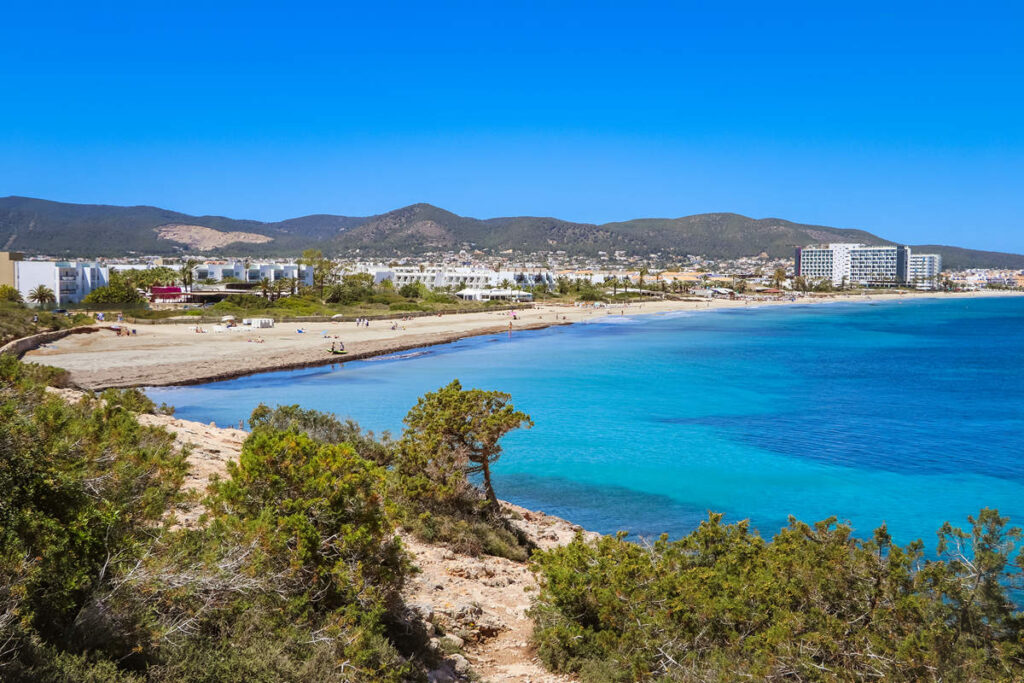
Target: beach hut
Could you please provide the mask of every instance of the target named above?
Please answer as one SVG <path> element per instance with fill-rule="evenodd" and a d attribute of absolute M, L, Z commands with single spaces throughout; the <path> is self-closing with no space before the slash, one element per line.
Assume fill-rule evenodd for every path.
<path fill-rule="evenodd" d="M 274 318 L 252 318 L 245 321 L 253 328 L 262 329 L 274 327 Z"/>

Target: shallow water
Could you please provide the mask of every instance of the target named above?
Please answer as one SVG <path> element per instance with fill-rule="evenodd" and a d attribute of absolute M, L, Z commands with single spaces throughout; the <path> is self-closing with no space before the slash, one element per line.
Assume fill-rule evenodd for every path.
<path fill-rule="evenodd" d="M 996 507 L 1024 526 L 1024 299 L 928 300 L 736 309 L 630 317 L 613 316 L 584 324 L 464 340 L 415 352 L 308 370 L 269 373 L 198 386 L 148 389 L 151 398 L 177 406 L 177 417 L 235 425 L 259 403 L 300 405 L 352 417 L 369 429 L 400 431 L 402 418 L 418 396 L 458 377 L 465 386 L 509 391 L 516 406 L 531 414 L 537 426 L 506 437 L 504 455 L 494 470 L 498 496 L 566 518 L 595 531 L 683 535 L 714 509 L 733 521 L 748 518 L 765 534 L 773 533 L 791 514 L 810 522 L 836 514 L 864 536 L 884 521 L 900 543 L 920 537 L 933 546 L 935 530 L 947 519 L 959 524 L 983 506 Z"/>

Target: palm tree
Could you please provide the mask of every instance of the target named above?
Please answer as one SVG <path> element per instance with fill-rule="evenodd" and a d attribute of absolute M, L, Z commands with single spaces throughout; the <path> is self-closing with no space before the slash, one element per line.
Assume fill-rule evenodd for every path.
<path fill-rule="evenodd" d="M 187 259 L 182 265 L 180 269 L 181 281 L 186 290 L 191 292 L 191 288 L 194 282 L 194 270 L 198 264 L 197 259 Z"/>
<path fill-rule="evenodd" d="M 45 285 L 40 284 L 35 288 L 31 290 L 28 296 L 29 300 L 42 306 L 49 303 L 56 303 L 56 297 L 54 291 Z"/>
<path fill-rule="evenodd" d="M 780 288 L 782 284 L 786 278 L 786 270 L 780 267 L 776 268 L 773 274 L 773 283 L 776 288 Z"/>
<path fill-rule="evenodd" d="M 269 292 L 271 291 L 272 287 L 271 283 L 269 279 L 264 277 L 259 281 L 258 286 L 262 294 L 265 298 L 269 298 Z"/>

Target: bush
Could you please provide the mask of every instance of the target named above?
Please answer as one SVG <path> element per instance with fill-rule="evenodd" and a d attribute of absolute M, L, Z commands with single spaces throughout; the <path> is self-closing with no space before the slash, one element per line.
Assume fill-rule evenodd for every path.
<path fill-rule="evenodd" d="M 389 305 L 389 310 L 398 312 L 403 311 L 415 312 L 428 311 L 428 308 L 415 303 L 393 303 Z"/>
<path fill-rule="evenodd" d="M 121 575 L 144 557 L 170 504 L 177 499 L 185 468 L 183 457 L 173 449 L 173 439 L 161 430 L 141 427 L 130 412 L 118 406 L 88 398 L 72 406 L 44 391 L 40 378 L 46 374 L 7 357 L 0 359 L 0 448 L 4 454 L 0 471 L 0 625 L 0 642 L 7 642 L 0 656 L 0 678 L 37 678 L 33 671 L 92 665 L 70 659 L 58 661 L 58 655 L 92 650 L 90 659 L 113 660 L 128 659 L 140 635 L 132 614 L 112 614 L 105 609 L 106 598 L 115 588 L 114 577 Z"/>
<path fill-rule="evenodd" d="M 12 286 L 8 285 L 0 285 L 0 302 L 5 302 L 22 303 L 23 299 L 19 290 Z"/>
<path fill-rule="evenodd" d="M 314 419 L 305 411 L 270 411 L 245 443 L 239 463 L 229 465 L 230 478 L 213 483 L 206 503 L 210 512 L 198 529 L 171 528 L 186 465 L 169 433 L 138 425 L 133 410 L 153 405 L 139 391 L 109 391 L 70 405 L 43 390 L 50 371 L 3 356 L 0 365 L 0 680 L 149 681 L 208 681 L 231 680 L 404 681 L 424 678 L 411 658 L 424 651 L 426 631 L 416 622 L 406 622 L 398 594 L 410 566 L 387 518 L 382 496 L 384 470 L 349 444 L 319 442 L 292 427 L 303 424 L 326 439 L 350 437 L 373 454 L 372 440 L 350 424 Z"/>
<path fill-rule="evenodd" d="M 870 542 L 851 539 L 849 528 L 829 519 L 812 527 L 794 520 L 768 543 L 750 531 L 746 522 L 726 526 L 715 513 L 689 536 L 673 543 L 663 537 L 650 547 L 627 542 L 622 535 L 589 543 L 579 537 L 570 545 L 533 556 L 542 587 L 532 612 L 539 655 L 550 669 L 578 673 L 586 681 L 629 681 L 660 677 L 672 680 L 824 680 L 997 680 L 1024 666 L 1021 615 L 1013 615 L 1006 586 L 1020 585 L 1020 574 L 1010 564 L 1014 543 L 1021 535 L 993 510 L 983 510 L 966 533 L 946 525 L 940 533 L 939 560 L 925 561 L 920 540 L 904 548 L 893 545 L 883 526 Z"/>
<path fill-rule="evenodd" d="M 426 287 L 420 283 L 408 283 L 402 286 L 397 290 L 399 295 L 406 298 L 411 299 L 423 298 L 426 293 Z"/>
<path fill-rule="evenodd" d="M 386 466 L 392 462 L 393 448 L 388 432 L 383 433 L 378 441 L 373 432 L 365 432 L 352 420 L 341 421 L 334 415 L 312 410 L 306 410 L 297 405 L 279 406 L 273 409 L 261 403 L 253 412 L 249 420 L 250 429 L 262 428 L 280 431 L 297 431 L 320 443 L 333 444 L 345 443 L 351 445 L 359 456 L 372 462 Z"/>
<path fill-rule="evenodd" d="M 156 412 L 157 408 L 154 402 L 138 389 L 131 388 L 129 389 L 107 389 L 101 393 L 100 398 L 110 406 L 117 406 L 134 413 L 145 413 L 152 414 Z"/>
<path fill-rule="evenodd" d="M 248 310 L 260 310 L 269 308 L 271 304 L 266 298 L 251 294 L 230 294 L 225 299 L 213 306 L 212 309 L 217 312 L 226 311 L 232 311 L 237 309 Z"/>

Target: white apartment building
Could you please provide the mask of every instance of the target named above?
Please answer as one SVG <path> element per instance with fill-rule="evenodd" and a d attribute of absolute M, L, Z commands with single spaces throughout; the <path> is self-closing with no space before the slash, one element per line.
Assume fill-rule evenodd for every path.
<path fill-rule="evenodd" d="M 941 271 L 941 256 L 937 254 L 915 254 L 911 253 L 909 258 L 908 281 L 919 289 L 933 289 L 937 287 Z"/>
<path fill-rule="evenodd" d="M 449 287 L 456 291 L 467 288 L 476 289 L 493 288 L 509 283 L 521 287 L 531 287 L 541 284 L 547 287 L 552 287 L 555 281 L 551 272 L 546 270 L 494 270 L 486 268 L 431 266 L 422 267 L 416 266 L 376 266 L 372 264 L 358 264 L 354 272 L 366 272 L 373 275 L 375 284 L 389 279 L 397 289 L 408 284 L 422 284 L 431 290 Z"/>
<path fill-rule="evenodd" d="M 14 272 L 15 286 L 27 302 L 32 291 L 42 284 L 54 292 L 57 306 L 79 303 L 88 294 L 95 289 L 109 284 L 110 271 L 149 269 L 149 264 L 125 264 L 109 265 L 96 262 L 62 261 L 14 261 Z"/>
<path fill-rule="evenodd" d="M 936 254 L 913 255 L 910 247 L 900 245 L 884 246 L 874 246 L 852 243 L 832 243 L 826 245 L 796 248 L 795 257 L 795 274 L 813 282 L 829 278 L 834 286 L 848 286 L 883 287 L 912 284 L 920 288 L 933 288 L 941 268 L 941 257 Z"/>
<path fill-rule="evenodd" d="M 483 289 L 467 288 L 457 292 L 456 296 L 464 300 L 471 301 L 497 301 L 528 302 L 533 300 L 532 293 L 520 290 L 506 289 Z"/>
<path fill-rule="evenodd" d="M 295 263 L 251 262 L 247 264 L 243 261 L 212 261 L 197 265 L 193 270 L 193 276 L 196 281 L 209 280 L 219 282 L 227 278 L 232 278 L 245 282 L 257 283 L 264 279 L 273 282 L 284 279 L 298 279 L 303 285 L 312 286 L 313 282 L 313 268 L 305 265 Z"/>
<path fill-rule="evenodd" d="M 909 248 L 900 246 L 865 246 L 861 245 L 850 249 L 849 283 L 860 286 L 883 287 L 907 283 Z"/>

